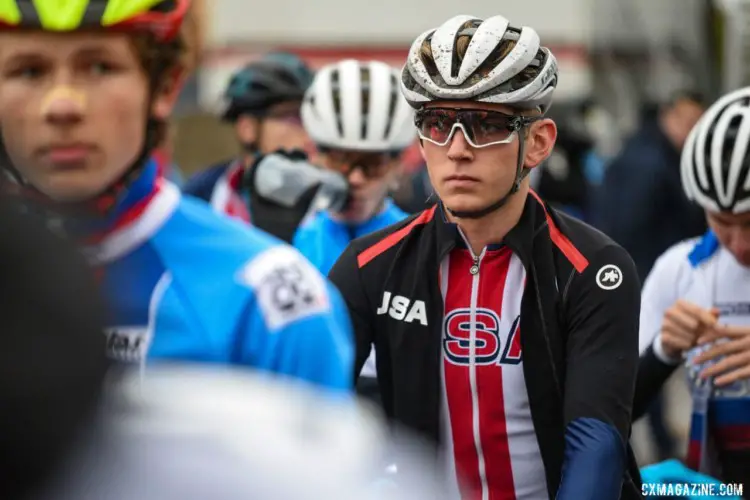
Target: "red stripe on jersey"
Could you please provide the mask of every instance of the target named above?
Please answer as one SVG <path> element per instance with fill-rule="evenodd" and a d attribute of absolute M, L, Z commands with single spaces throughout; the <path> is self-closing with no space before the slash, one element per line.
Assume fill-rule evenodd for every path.
<path fill-rule="evenodd" d="M 540 203 L 544 211 L 548 226 L 551 240 L 560 250 L 571 263 L 580 274 L 588 267 L 589 263 L 588 261 L 565 235 L 561 233 L 548 212 L 542 200 L 534 190 L 529 190 L 530 194 Z"/>
<path fill-rule="evenodd" d="M 364 250 L 358 254 L 357 259 L 359 268 L 362 268 L 372 260 L 395 245 L 403 239 L 418 225 L 427 223 L 433 218 L 437 205 L 436 205 L 424 211 L 407 225 L 395 232 L 387 236 L 370 247 Z"/>
<path fill-rule="evenodd" d="M 448 285 L 445 301 L 446 322 L 443 342 L 444 350 L 444 373 L 446 397 L 450 422 L 457 479 L 463 500 L 481 499 L 482 489 L 478 457 L 473 429 L 473 401 L 468 364 L 458 364 L 450 360 L 446 353 L 449 349 L 457 348 L 468 353 L 468 342 L 449 339 L 449 334 L 454 338 L 450 331 L 449 315 L 451 311 L 469 307 L 472 282 L 472 276 L 468 270 L 474 263 L 468 251 L 453 250 L 449 256 Z M 462 332 L 467 337 L 468 332 Z"/>
<path fill-rule="evenodd" d="M 736 424 L 734 425 L 724 425 L 714 430 L 714 435 L 720 450 L 724 450 L 737 451 L 750 450 L 750 425 L 744 424 Z"/>
<path fill-rule="evenodd" d="M 503 385 L 503 355 L 507 355 L 504 348 L 513 341 L 513 337 L 520 337 L 512 332 L 498 331 L 500 347 L 496 360 L 491 364 L 477 366 L 477 377 L 480 418 L 480 433 L 485 459 L 485 467 L 490 500 L 516 500 L 505 413 Z M 512 254 L 508 248 L 500 250 L 487 252 L 480 266 L 480 273 L 478 307 L 494 310 L 501 319 L 503 312 L 503 295 Z M 522 294 L 524 290 L 517 291 Z"/>
<path fill-rule="evenodd" d="M 226 214 L 244 221 L 250 223 L 251 221 L 249 210 L 242 197 L 239 193 L 241 189 L 242 179 L 244 172 L 242 165 L 238 163 L 228 174 L 227 179 L 230 194 L 227 200 L 226 205 L 224 210 Z"/>
<path fill-rule="evenodd" d="M 454 250 L 450 255 L 448 285 L 445 302 L 444 363 L 445 384 L 454 450 L 454 457 L 463 500 L 482 499 L 482 474 L 485 481 L 489 500 L 515 500 L 515 492 L 504 405 L 502 361 L 513 332 L 500 331 L 503 295 L 512 254 L 508 248 L 498 250 L 487 251 L 480 264 L 478 290 L 475 317 L 475 378 L 473 387 L 471 377 L 471 337 L 470 328 L 472 283 L 475 277 L 469 272 L 474 263 L 468 250 Z M 478 416 L 478 436 L 473 421 Z"/>

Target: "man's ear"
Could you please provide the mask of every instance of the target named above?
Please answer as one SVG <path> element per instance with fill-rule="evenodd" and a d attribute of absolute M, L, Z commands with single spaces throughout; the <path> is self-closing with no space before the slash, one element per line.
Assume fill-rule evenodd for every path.
<path fill-rule="evenodd" d="M 167 120 L 171 114 L 176 104 L 182 89 L 186 81 L 188 73 L 181 68 L 174 70 L 157 91 L 152 104 L 152 116 L 163 121 Z"/>
<path fill-rule="evenodd" d="M 557 130 L 555 122 L 550 119 L 542 119 L 532 124 L 527 130 L 524 155 L 524 165 L 528 168 L 534 168 L 544 161 L 550 154 L 555 144 L 557 136 Z"/>
<path fill-rule="evenodd" d="M 423 145 L 423 141 L 420 137 L 419 139 L 419 150 L 422 157 L 423 161 L 426 161 L 426 158 L 424 149 Z"/>

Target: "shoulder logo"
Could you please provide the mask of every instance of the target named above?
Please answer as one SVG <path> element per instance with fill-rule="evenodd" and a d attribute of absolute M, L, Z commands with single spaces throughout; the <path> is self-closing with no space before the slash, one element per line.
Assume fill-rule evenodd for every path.
<path fill-rule="evenodd" d="M 251 288 L 255 293 L 257 306 L 264 318 L 269 330 L 276 331 L 298 321 L 314 315 L 325 314 L 330 310 L 326 282 L 322 275 L 295 249 L 285 245 L 270 248 L 249 261 L 241 270 L 238 276 L 240 283 Z"/>
<path fill-rule="evenodd" d="M 600 268 L 596 275 L 596 283 L 601 289 L 608 290 L 612 290 L 617 288 L 623 283 L 623 276 L 620 268 L 612 264 L 608 264 Z"/>

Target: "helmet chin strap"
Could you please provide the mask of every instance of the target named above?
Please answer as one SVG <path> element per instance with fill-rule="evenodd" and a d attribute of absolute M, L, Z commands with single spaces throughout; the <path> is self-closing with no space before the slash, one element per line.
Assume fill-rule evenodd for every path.
<path fill-rule="evenodd" d="M 464 211 L 458 210 L 454 210 L 446 206 L 449 213 L 455 217 L 465 219 L 476 219 L 481 218 L 503 207 L 507 202 L 520 188 L 521 183 L 531 170 L 524 167 L 524 160 L 525 144 L 524 129 L 518 130 L 519 148 L 516 175 L 512 186 L 508 192 L 498 200 L 483 208 L 476 210 L 468 210 Z"/>

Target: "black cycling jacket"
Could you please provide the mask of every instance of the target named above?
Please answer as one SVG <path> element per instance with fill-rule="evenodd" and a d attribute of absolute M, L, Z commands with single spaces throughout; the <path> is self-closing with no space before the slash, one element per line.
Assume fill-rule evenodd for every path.
<path fill-rule="evenodd" d="M 544 466 L 550 498 L 565 500 L 608 500 L 641 498 L 639 473 L 629 443 L 632 403 L 638 359 L 638 332 L 640 301 L 640 285 L 634 264 L 628 254 L 604 234 L 579 221 L 547 207 L 532 190 L 527 197 L 522 217 L 502 242 L 521 258 L 527 277 L 521 305 L 523 367 L 533 422 Z M 352 242 L 328 275 L 346 299 L 355 330 L 357 347 L 355 374 L 359 373 L 374 343 L 378 376 L 384 409 L 390 418 L 439 445 L 440 426 L 443 301 L 438 282 L 440 261 L 456 246 L 459 239 L 456 226 L 445 221 L 440 206 L 435 206 L 402 222 Z M 407 322 L 376 312 L 386 291 L 426 305 L 427 325 L 419 321 Z M 615 266 L 620 274 L 608 278 L 620 285 L 606 290 L 601 287 L 607 266 Z"/>

